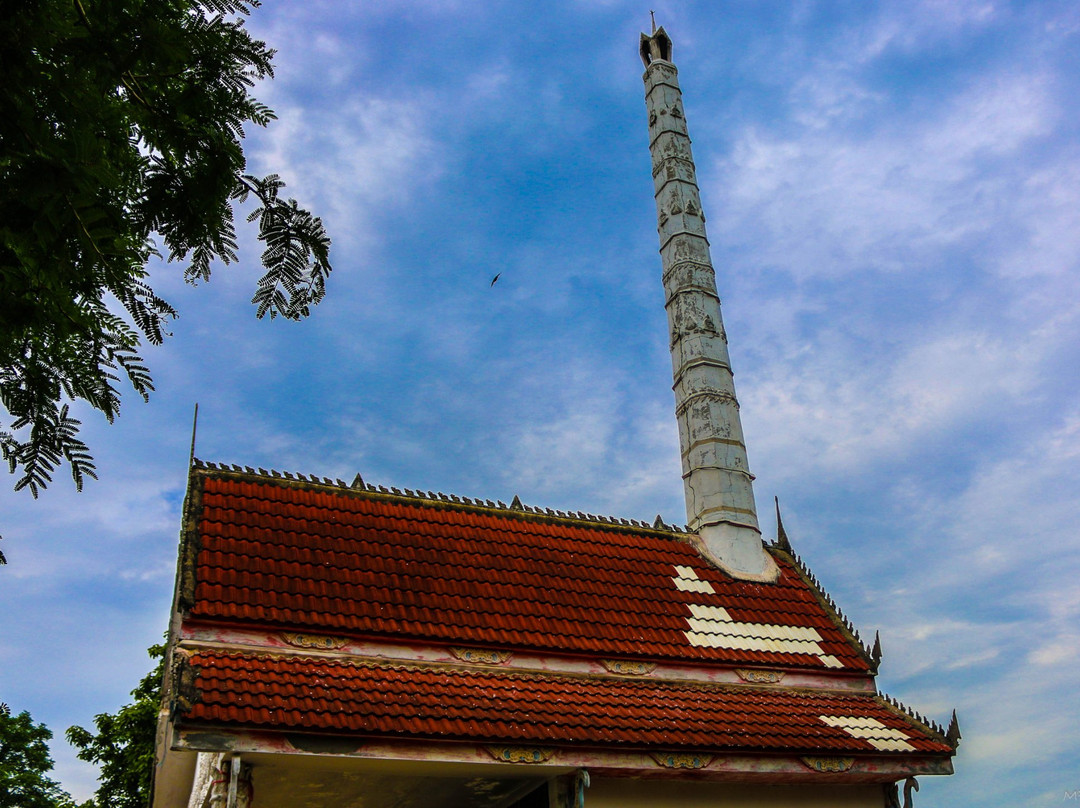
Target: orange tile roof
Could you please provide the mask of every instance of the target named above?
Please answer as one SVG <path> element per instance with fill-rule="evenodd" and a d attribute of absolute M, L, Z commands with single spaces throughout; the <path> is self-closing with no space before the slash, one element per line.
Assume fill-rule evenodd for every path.
<path fill-rule="evenodd" d="M 952 754 L 951 746 L 874 695 L 605 677 L 591 677 L 354 662 L 324 657 L 282 656 L 202 650 L 191 654 L 188 662 L 197 669 L 197 699 L 183 719 L 185 725 L 362 735 L 366 737 L 524 743 L 660 750 L 820 752 L 831 754 Z"/>
<path fill-rule="evenodd" d="M 671 532 L 561 518 L 225 472 L 197 470 L 192 481 L 197 554 L 192 569 L 194 584 L 187 594 L 187 619 L 420 642 L 459 643 L 577 655 L 632 657 L 664 661 L 779 666 L 868 673 L 867 657 L 787 556 L 775 553 L 782 575 L 777 583 L 759 584 L 734 580 L 702 558 L 690 543 Z"/>

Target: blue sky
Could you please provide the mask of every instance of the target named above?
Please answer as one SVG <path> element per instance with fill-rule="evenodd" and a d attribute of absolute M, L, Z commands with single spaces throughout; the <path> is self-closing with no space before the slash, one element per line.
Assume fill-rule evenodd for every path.
<path fill-rule="evenodd" d="M 381 0 L 267 4 L 249 24 L 277 50 L 277 79 L 258 88 L 280 119 L 247 139 L 252 170 L 282 173 L 291 193 L 324 217 L 335 243 L 328 298 L 304 324 L 256 322 L 250 302 L 259 248 L 248 236 L 242 260 L 196 290 L 183 285 L 174 266 L 155 269 L 157 289 L 183 312 L 165 346 L 145 351 L 159 388 L 148 406 L 130 396 L 115 426 L 85 412 L 85 431 L 101 474 L 81 495 L 63 478 L 40 498 L 0 491 L 0 525 L 9 566 L 0 570 L 0 698 L 56 731 L 118 707 L 150 664 L 144 652 L 167 627 L 193 405 L 201 403 L 197 455 L 212 460 L 409 487 L 650 520 L 684 521 L 637 39 L 649 7 L 619 0 L 536 3 Z M 879 686 L 943 723 L 956 707 L 965 736 L 952 778 L 924 778 L 921 803 L 956 806 L 1054 805 L 1080 784 L 1080 552 L 1080 383 L 1080 7 L 1073 2 L 920 1 L 880 2 L 655 2 L 657 17 L 674 39 L 765 535 L 771 535 L 770 498 L 779 494 L 792 542 L 866 637 L 880 628 L 885 655 Z M 53 745 L 59 779 L 79 798 L 92 792 L 94 773 L 60 740 Z"/>

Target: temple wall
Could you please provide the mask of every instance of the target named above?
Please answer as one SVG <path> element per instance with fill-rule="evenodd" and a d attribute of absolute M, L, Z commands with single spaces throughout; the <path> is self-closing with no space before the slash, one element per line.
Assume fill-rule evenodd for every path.
<path fill-rule="evenodd" d="M 816 786 L 774 785 L 745 785 L 697 782 L 622 780 L 594 778 L 585 796 L 587 808 L 732 808 L 856 808 L 880 808 L 883 804 L 883 791 L 881 785 L 826 785 Z"/>

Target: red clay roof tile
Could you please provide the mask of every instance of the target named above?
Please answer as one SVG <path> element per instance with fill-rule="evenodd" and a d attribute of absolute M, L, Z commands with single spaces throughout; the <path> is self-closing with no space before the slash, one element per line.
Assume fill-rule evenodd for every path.
<path fill-rule="evenodd" d="M 198 701 L 180 720 L 184 726 L 204 724 L 285 731 L 329 732 L 433 740 L 449 738 L 482 742 L 544 742 L 605 747 L 803 752 L 826 749 L 849 753 L 880 754 L 912 753 L 951 754 L 951 747 L 873 695 L 593 677 L 582 677 L 356 663 L 337 659 L 199 651 L 189 657 L 197 672 Z M 872 719 L 870 730 L 849 731 L 838 725 L 850 720 Z M 901 748 L 881 748 L 898 742 Z"/>
<path fill-rule="evenodd" d="M 777 555 L 782 577 L 774 585 L 736 581 L 701 558 L 691 544 L 641 529 L 585 525 L 510 511 L 492 513 L 466 506 L 299 485 L 269 479 L 237 480 L 234 475 L 202 474 L 196 583 L 189 619 L 237 621 L 263 626 L 435 642 L 471 643 L 554 652 L 836 669 L 823 659 L 832 654 L 843 670 L 867 672 L 867 662 L 790 562 Z M 775 625 L 815 630 L 818 644 L 766 646 Z M 693 629 L 691 605 L 723 608 L 731 621 Z M 675 586 L 676 566 L 688 567 L 714 592 L 684 591 Z"/>

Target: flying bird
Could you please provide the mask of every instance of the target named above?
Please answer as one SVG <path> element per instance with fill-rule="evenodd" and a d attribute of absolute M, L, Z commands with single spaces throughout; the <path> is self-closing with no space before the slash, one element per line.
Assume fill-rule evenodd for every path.
<path fill-rule="evenodd" d="M 490 286 L 494 286 L 496 282 L 497 282 L 501 275 L 501 271 L 493 277 L 491 281 Z"/>

